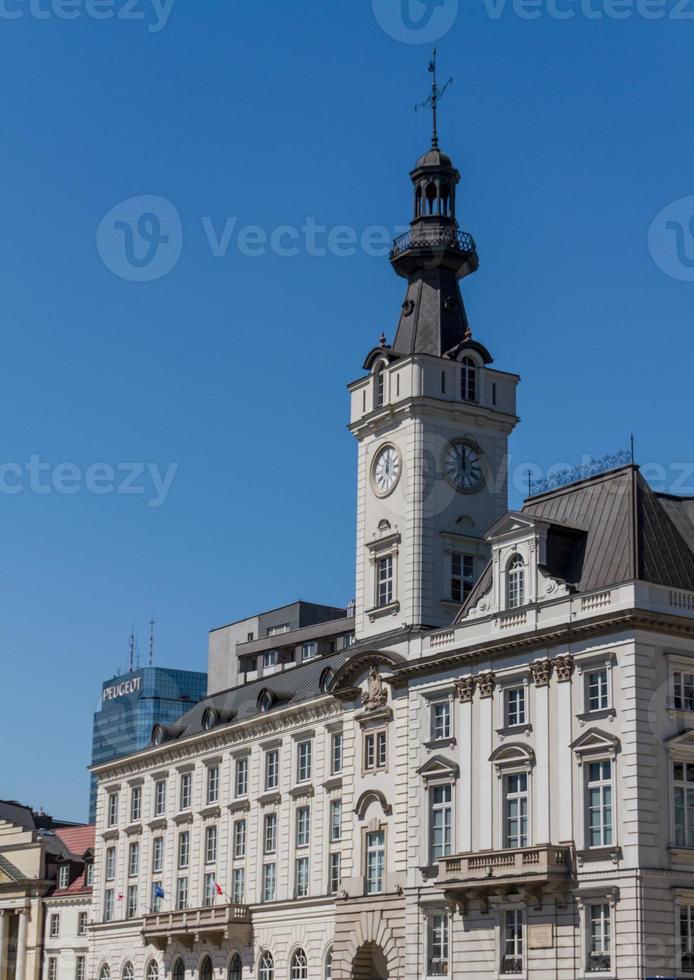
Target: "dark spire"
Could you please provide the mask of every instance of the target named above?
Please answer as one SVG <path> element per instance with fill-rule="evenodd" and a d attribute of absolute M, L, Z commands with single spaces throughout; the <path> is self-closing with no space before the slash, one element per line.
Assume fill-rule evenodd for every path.
<path fill-rule="evenodd" d="M 432 131 L 432 149 L 438 149 L 438 134 L 437 115 L 438 105 L 448 88 L 453 83 L 453 79 L 449 78 L 442 88 L 438 88 L 436 76 L 436 68 L 437 48 L 433 49 L 432 59 L 429 63 L 429 71 L 432 75 L 432 90 L 430 96 L 423 102 L 417 105 L 414 109 L 429 107 L 432 109 L 433 124 Z"/>
<path fill-rule="evenodd" d="M 432 75 L 432 93 L 422 105 L 431 106 L 433 115 L 432 147 L 417 162 L 410 175 L 414 188 L 414 215 L 409 231 L 395 240 L 390 256 L 391 262 L 397 274 L 408 280 L 408 287 L 392 351 L 397 354 L 426 353 L 441 357 L 450 354 L 462 344 L 472 342 L 470 329 L 458 283 L 460 279 L 477 270 L 479 262 L 474 241 L 470 234 L 459 229 L 456 216 L 456 189 L 461 177 L 450 158 L 438 147 L 437 107 L 452 78 L 441 90 L 436 80 L 436 50 L 428 68 Z"/>

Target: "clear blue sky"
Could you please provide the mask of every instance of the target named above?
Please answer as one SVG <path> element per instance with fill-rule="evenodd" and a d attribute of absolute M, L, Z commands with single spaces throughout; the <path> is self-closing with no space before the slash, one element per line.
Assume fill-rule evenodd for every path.
<path fill-rule="evenodd" d="M 385 259 L 366 255 L 243 256 L 233 240 L 225 257 L 213 255 L 201 219 L 274 228 L 314 220 L 329 227 L 397 226 L 410 219 L 409 169 L 428 142 L 428 119 L 412 107 L 427 94 L 428 27 L 403 42 L 399 0 L 379 5 L 387 30 L 378 25 L 371 2 L 175 0 L 167 24 L 159 31 L 150 0 L 138 0 L 145 20 L 96 20 L 80 7 L 77 18 L 37 17 L 22 0 L 4 0 L 0 29 L 2 345 L 2 460 L 7 485 L 28 462 L 75 463 L 82 475 L 95 463 L 178 464 L 172 487 L 161 507 L 149 507 L 153 494 L 35 492 L 1 493 L 0 792 L 75 819 L 86 816 L 91 719 L 102 681 L 126 662 L 129 625 L 134 620 L 144 650 L 149 616 L 156 617 L 158 663 L 205 670 L 208 628 L 298 597 L 343 604 L 353 595 L 355 448 L 347 429 L 346 383 L 359 375 L 363 357 L 383 329 L 391 339 L 404 290 Z M 690 461 L 693 283 L 665 275 L 648 253 L 649 225 L 664 206 L 694 193 L 693 20 L 594 17 L 524 19 L 509 6 L 496 18 L 477 0 L 461 5 L 450 30 L 438 40 L 441 79 L 456 78 L 442 108 L 442 143 L 463 173 L 458 216 L 477 241 L 482 268 L 463 288 L 475 335 L 491 349 L 498 367 L 522 374 L 519 427 L 512 443 L 513 464 L 569 462 L 620 448 L 634 430 L 641 462 Z M 106 267 L 96 247 L 97 227 L 112 207 L 137 194 L 170 200 L 181 218 L 181 258 L 169 274 L 150 282 L 125 281 Z M 675 206 L 675 218 L 689 232 L 687 203 Z M 428 14 L 418 0 L 411 0 L 411 17 Z"/>

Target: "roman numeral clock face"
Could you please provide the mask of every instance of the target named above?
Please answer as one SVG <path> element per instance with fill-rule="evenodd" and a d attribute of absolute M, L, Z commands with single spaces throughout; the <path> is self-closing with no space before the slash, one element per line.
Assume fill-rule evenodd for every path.
<path fill-rule="evenodd" d="M 394 490 L 399 480 L 401 473 L 401 461 L 399 452 L 394 446 L 389 445 L 382 448 L 376 455 L 372 470 L 372 482 L 375 492 L 380 496 L 386 496 Z"/>
<path fill-rule="evenodd" d="M 476 492 L 482 487 L 483 475 L 480 452 L 475 445 L 465 441 L 459 441 L 449 445 L 445 451 L 443 460 L 444 472 L 449 483 L 459 492 L 468 493 Z"/>

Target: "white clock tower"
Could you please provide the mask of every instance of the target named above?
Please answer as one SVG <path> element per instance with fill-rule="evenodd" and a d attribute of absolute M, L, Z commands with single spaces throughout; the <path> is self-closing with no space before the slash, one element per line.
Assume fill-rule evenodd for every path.
<path fill-rule="evenodd" d="M 357 573 L 356 578 L 356 636 L 360 639 L 408 627 L 423 628 L 439 627 L 452 622 L 488 558 L 484 531 L 507 510 L 507 440 L 516 423 L 516 375 L 492 370 L 489 351 L 472 337 L 458 282 L 479 267 L 473 237 L 459 229 L 456 218 L 456 187 L 461 177 L 449 158 L 439 150 L 435 123 L 431 150 L 419 160 L 411 174 L 415 201 L 411 230 L 396 240 L 390 256 L 394 270 L 409 282 L 393 346 L 384 341 L 367 356 L 364 367 L 368 374 L 351 385 L 351 429 L 358 441 Z"/>

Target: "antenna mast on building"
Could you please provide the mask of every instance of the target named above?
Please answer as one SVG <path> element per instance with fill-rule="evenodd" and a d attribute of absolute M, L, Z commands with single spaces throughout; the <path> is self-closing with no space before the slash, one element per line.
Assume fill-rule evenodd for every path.
<path fill-rule="evenodd" d="M 149 654 L 149 667 L 153 666 L 154 656 L 154 634 L 155 620 L 151 618 L 150 623 Z"/>
<path fill-rule="evenodd" d="M 131 632 L 129 642 L 129 671 L 131 674 L 134 670 L 135 649 L 135 645 L 134 622 L 131 626 Z"/>

